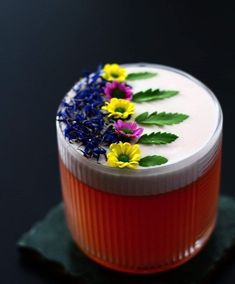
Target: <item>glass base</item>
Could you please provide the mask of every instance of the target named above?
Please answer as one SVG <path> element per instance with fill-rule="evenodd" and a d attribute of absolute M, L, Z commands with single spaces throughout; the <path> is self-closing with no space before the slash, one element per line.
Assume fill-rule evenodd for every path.
<path fill-rule="evenodd" d="M 218 153 L 217 159 L 206 173 L 193 183 L 176 190 L 162 194 L 147 196 L 127 196 L 114 194 L 94 189 L 83 183 L 68 170 L 61 160 L 60 162 L 61 178 L 66 218 L 68 226 L 74 241 L 87 256 L 104 266 L 120 271 L 137 274 L 144 274 L 165 271 L 183 264 L 200 251 L 210 236 L 215 225 L 219 189 L 220 185 L 220 175 L 221 153 Z"/>
<path fill-rule="evenodd" d="M 211 226 L 203 235 L 202 238 L 197 240 L 194 245 L 190 248 L 190 252 L 187 251 L 183 252 L 183 255 L 187 255 L 182 259 L 175 262 L 175 260 L 171 263 L 166 264 L 162 267 L 160 266 L 156 268 L 157 267 L 140 267 L 136 269 L 137 270 L 125 268 L 115 264 L 109 263 L 98 258 L 88 254 L 80 247 L 79 248 L 86 256 L 95 262 L 109 269 L 119 272 L 131 274 L 137 274 L 142 275 L 147 274 L 151 274 L 163 272 L 176 268 L 186 263 L 201 251 L 207 243 L 211 236 L 214 230 L 216 223 L 216 218 L 214 222 Z"/>

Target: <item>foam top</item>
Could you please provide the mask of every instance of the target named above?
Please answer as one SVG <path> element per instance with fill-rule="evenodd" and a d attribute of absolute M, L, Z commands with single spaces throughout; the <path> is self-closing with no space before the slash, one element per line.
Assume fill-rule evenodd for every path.
<path fill-rule="evenodd" d="M 152 146 L 141 145 L 141 151 L 145 157 L 145 155 L 153 155 L 155 154 L 162 155 L 168 158 L 168 164 L 175 163 L 192 155 L 201 150 L 211 138 L 218 124 L 219 114 L 218 104 L 207 88 L 194 78 L 176 70 L 163 67 L 155 67 L 152 65 L 139 66 L 129 65 L 126 67 L 128 72 L 139 72 L 148 71 L 157 72 L 158 76 L 145 80 L 135 81 L 131 83 L 134 93 L 143 90 L 151 89 L 175 90 L 179 91 L 179 95 L 167 99 L 136 104 L 136 115 L 146 111 L 150 113 L 155 111 L 162 112 L 185 113 L 190 117 L 180 124 L 166 125 L 162 127 L 152 126 L 144 126 L 144 133 L 150 133 L 154 131 L 164 131 L 174 133 L 179 137 L 177 140 L 172 143 L 164 145 L 150 145 Z"/>
<path fill-rule="evenodd" d="M 152 132 L 168 132 L 176 134 L 179 137 L 174 142 L 164 145 L 140 145 L 141 156 L 158 155 L 166 157 L 169 161 L 165 164 L 156 167 L 160 167 L 176 163 L 193 155 L 199 151 L 206 145 L 213 135 L 218 124 L 219 116 L 219 105 L 213 94 L 199 81 L 185 73 L 175 69 L 159 65 L 145 64 L 130 64 L 124 66 L 128 74 L 140 72 L 156 72 L 157 76 L 143 80 L 127 81 L 131 86 L 134 94 L 148 89 L 175 90 L 180 93 L 176 96 L 162 100 L 158 100 L 149 102 L 135 103 L 135 113 L 131 118 L 132 122 L 140 113 L 147 112 L 151 113 L 156 111 L 159 112 L 183 113 L 189 116 L 186 120 L 178 124 L 159 126 L 152 126 L 141 125 L 144 130 L 143 134 L 148 134 Z M 64 97 L 68 103 L 76 94 L 74 90 L 79 83 Z M 70 144 L 78 153 L 82 154 L 82 148 L 76 143 Z M 101 157 L 99 161 L 100 164 L 107 165 L 105 158 Z M 63 122 L 60 127 L 64 128 Z"/>

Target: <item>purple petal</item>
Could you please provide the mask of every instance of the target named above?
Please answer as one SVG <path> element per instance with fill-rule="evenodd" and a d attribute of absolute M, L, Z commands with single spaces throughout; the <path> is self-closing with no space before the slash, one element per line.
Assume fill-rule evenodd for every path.
<path fill-rule="evenodd" d="M 144 129 L 143 128 L 139 128 L 135 130 L 134 134 L 135 138 L 137 138 L 143 133 Z"/>

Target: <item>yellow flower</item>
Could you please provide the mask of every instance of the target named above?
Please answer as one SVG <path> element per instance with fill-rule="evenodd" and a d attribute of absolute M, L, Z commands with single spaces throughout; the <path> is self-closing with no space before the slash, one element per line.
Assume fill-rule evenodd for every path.
<path fill-rule="evenodd" d="M 119 64 L 106 64 L 103 69 L 104 73 L 102 76 L 105 79 L 109 81 L 117 81 L 121 82 L 125 81 L 125 80 L 127 76 L 126 70 L 118 65 Z"/>
<path fill-rule="evenodd" d="M 107 155 L 107 160 L 108 164 L 112 167 L 124 168 L 125 167 L 132 169 L 136 169 L 139 163 L 140 157 L 141 152 L 140 154 L 139 144 L 135 144 L 133 145 L 127 142 L 123 143 L 124 142 L 119 142 L 118 144 L 114 144 L 114 143 L 110 145 L 110 151 Z"/>
<path fill-rule="evenodd" d="M 135 108 L 134 104 L 129 101 L 129 100 L 114 98 L 113 98 L 109 101 L 111 102 L 106 102 L 104 106 L 102 106 L 102 110 L 104 110 L 108 112 L 109 113 L 108 117 L 110 117 L 126 119 L 129 115 L 134 114 Z"/>

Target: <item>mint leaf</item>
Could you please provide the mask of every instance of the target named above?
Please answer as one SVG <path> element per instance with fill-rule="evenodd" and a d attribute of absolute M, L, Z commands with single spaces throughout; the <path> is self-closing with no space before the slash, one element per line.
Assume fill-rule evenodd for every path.
<path fill-rule="evenodd" d="M 148 167 L 152 166 L 159 165 L 166 163 L 168 160 L 168 159 L 162 156 L 152 155 L 154 156 L 147 156 L 143 158 L 139 161 L 139 165 L 142 167 Z"/>
<path fill-rule="evenodd" d="M 176 140 L 178 137 L 177 135 L 170 133 L 162 132 L 158 132 L 154 133 L 154 132 L 150 134 L 145 134 L 140 137 L 137 143 L 142 144 L 165 144 L 170 143 Z"/>
<path fill-rule="evenodd" d="M 135 73 L 129 73 L 127 76 L 126 80 L 132 81 L 137 80 L 138 80 L 146 79 L 154 77 L 158 74 L 157 73 L 149 72 L 139 72 Z"/>
<path fill-rule="evenodd" d="M 133 100 L 135 102 L 140 102 L 138 103 L 151 101 L 155 100 L 159 100 L 171 97 L 176 95 L 180 92 L 172 90 L 162 90 L 158 89 L 152 90 L 153 89 L 149 89 L 145 91 L 141 91 L 135 94 L 134 93 Z"/>
<path fill-rule="evenodd" d="M 153 112 L 153 113 L 149 115 L 147 111 L 147 114 L 146 112 L 142 114 L 141 114 L 135 118 L 135 121 L 141 124 L 152 125 L 156 125 L 160 126 L 167 125 L 177 124 L 183 121 L 189 117 L 188 115 L 180 113 L 172 113 L 160 112 L 162 113 Z"/>

